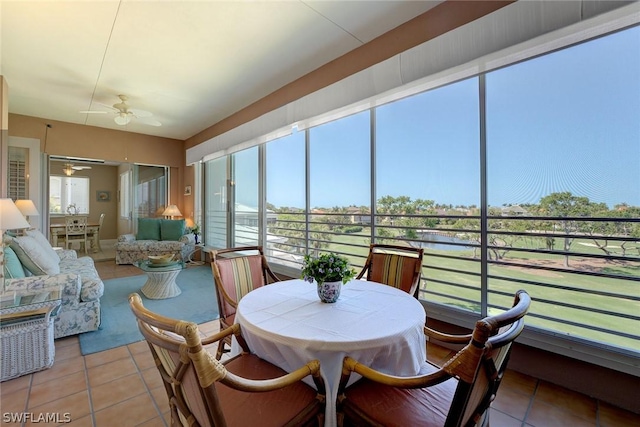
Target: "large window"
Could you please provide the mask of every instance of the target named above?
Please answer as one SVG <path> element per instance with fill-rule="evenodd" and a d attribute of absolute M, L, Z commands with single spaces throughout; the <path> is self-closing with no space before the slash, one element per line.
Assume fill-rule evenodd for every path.
<path fill-rule="evenodd" d="M 479 313 L 481 288 L 478 249 L 478 244 L 459 237 L 464 230 L 478 228 L 480 199 L 480 150 L 478 77 L 463 81 L 416 95 L 381 107 L 376 110 L 376 242 L 422 246 L 426 252 L 423 273 L 429 280 L 429 300 L 462 306 Z"/>
<path fill-rule="evenodd" d="M 637 350 L 640 337 L 640 287 L 639 281 L 640 195 L 640 28 L 634 28 L 487 74 L 487 156 L 489 227 L 487 236 L 489 260 L 488 277 L 488 305 L 502 307 L 517 288 L 526 288 L 535 299 L 528 323 L 569 335 Z"/>
<path fill-rule="evenodd" d="M 266 253 L 273 261 L 281 265 L 293 268 L 300 268 L 303 256 L 306 252 L 306 165 L 305 132 L 296 132 L 289 136 L 272 141 L 266 145 L 266 200 L 267 218 Z"/>
<path fill-rule="evenodd" d="M 347 255 L 355 268 L 361 267 L 370 242 L 385 242 L 424 247 L 425 255 L 420 295 L 434 315 L 461 324 L 509 307 L 517 289 L 526 288 L 534 300 L 527 324 L 540 342 L 561 339 L 566 350 L 580 344 L 582 357 L 594 347 L 611 350 L 621 359 L 638 353 L 640 314 L 640 62 L 640 28 L 636 27 L 433 89 L 272 141 L 247 153 L 248 162 L 231 167 L 255 168 L 247 194 L 254 194 L 253 179 L 266 181 L 266 221 L 256 234 L 257 242 L 266 243 L 270 263 L 293 276 L 303 254 L 332 251 Z M 265 154 L 265 169 L 257 160 L 261 149 Z M 230 228 L 243 226 L 227 219 Z M 207 195 L 215 195 L 216 187 L 207 189 Z"/>
<path fill-rule="evenodd" d="M 50 214 L 89 214 L 90 196 L 90 180 L 88 177 L 56 176 L 50 176 L 49 209 Z"/>
<path fill-rule="evenodd" d="M 259 244 L 259 221 L 258 174 L 258 147 L 254 147 L 249 149 L 236 153 L 231 156 L 232 168 L 231 190 L 230 194 L 233 198 L 233 207 L 232 212 L 234 225 L 233 229 L 231 246 L 254 246 Z"/>

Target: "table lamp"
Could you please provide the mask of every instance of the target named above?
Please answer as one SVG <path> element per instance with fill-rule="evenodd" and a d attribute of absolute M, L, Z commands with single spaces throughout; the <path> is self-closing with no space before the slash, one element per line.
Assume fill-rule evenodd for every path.
<path fill-rule="evenodd" d="M 168 217 L 172 219 L 176 216 L 182 216 L 182 214 L 176 205 L 169 205 L 164 211 L 162 215 Z"/>
<path fill-rule="evenodd" d="M 39 216 L 39 213 L 33 201 L 29 199 L 23 199 L 21 200 L 17 200 L 15 203 L 16 206 L 24 216 L 26 220 L 30 223 L 29 216 Z"/>
<path fill-rule="evenodd" d="M 30 225 L 11 199 L 3 198 L 0 201 L 0 237 L 2 240 L 0 255 L 0 277 L 4 278 L 4 233 L 8 230 L 30 228 Z M 2 289 L 4 289 L 4 280 L 2 280 Z"/>

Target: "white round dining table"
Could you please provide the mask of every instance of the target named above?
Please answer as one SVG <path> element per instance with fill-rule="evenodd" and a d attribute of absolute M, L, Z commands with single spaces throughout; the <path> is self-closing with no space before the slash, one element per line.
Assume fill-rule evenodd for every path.
<path fill-rule="evenodd" d="M 426 359 L 424 328 L 426 315 L 422 304 L 410 295 L 393 287 L 373 282 L 353 280 L 343 286 L 339 300 L 334 303 L 321 303 L 317 294 L 316 285 L 302 280 L 289 280 L 271 284 L 251 291 L 240 300 L 236 315 L 236 322 L 240 324 L 243 336 L 253 353 L 289 372 L 314 359 L 319 360 L 327 391 L 325 426 L 336 426 L 336 400 L 343 359 L 348 355 L 362 363 L 384 372 L 400 376 L 410 376 L 418 374 Z"/>

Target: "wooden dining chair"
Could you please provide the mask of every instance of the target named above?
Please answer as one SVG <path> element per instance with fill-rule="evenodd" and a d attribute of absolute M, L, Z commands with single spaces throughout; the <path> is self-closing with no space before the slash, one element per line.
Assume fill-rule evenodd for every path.
<path fill-rule="evenodd" d="M 372 369 L 349 357 L 345 357 L 338 397 L 339 419 L 343 426 L 429 426 L 435 427 L 488 426 L 488 408 L 495 397 L 508 361 L 512 344 L 524 328 L 524 316 L 528 312 L 531 301 L 529 295 L 522 289 L 516 293 L 512 308 L 505 312 L 478 320 L 471 335 L 449 335 L 424 327 L 427 337 L 452 344 L 467 344 L 442 366 L 428 365 L 424 374 L 413 377 L 405 378 L 388 375 Z M 364 377 L 352 385 L 345 388 L 352 371 Z"/>
<path fill-rule="evenodd" d="M 87 216 L 65 216 L 65 247 L 68 249 L 72 249 L 72 244 L 76 242 L 80 243 L 80 250 L 84 250 L 85 254 L 87 254 Z"/>
<path fill-rule="evenodd" d="M 266 284 L 280 280 L 271 270 L 264 255 L 262 246 L 245 246 L 247 247 L 228 248 L 211 252 L 211 265 L 215 283 L 218 306 L 220 317 L 220 328 L 224 329 L 234 324 L 237 305 L 241 298 L 249 292 Z M 220 342 L 216 356 L 219 360 L 224 352 L 228 352 L 231 346 L 231 340 L 229 336 Z"/>
<path fill-rule="evenodd" d="M 130 294 L 129 299 L 130 307 L 137 320 L 138 327 L 148 344 L 156 366 L 161 375 L 168 398 L 172 426 L 314 426 L 324 426 L 325 387 L 320 372 L 320 362 L 314 360 L 289 373 L 251 353 L 240 332 L 240 325 L 235 325 L 203 339 L 196 323 L 164 317 L 145 308 L 139 294 Z M 205 347 L 233 334 L 244 351 L 223 363 L 214 358 Z M 301 381 L 310 375 L 317 390 Z"/>
<path fill-rule="evenodd" d="M 366 275 L 367 280 L 385 284 L 398 288 L 418 298 L 419 286 L 421 277 L 423 254 L 423 249 L 405 246 L 401 246 L 384 244 L 371 244 L 368 257 L 362 270 L 355 279 L 360 279 Z"/>

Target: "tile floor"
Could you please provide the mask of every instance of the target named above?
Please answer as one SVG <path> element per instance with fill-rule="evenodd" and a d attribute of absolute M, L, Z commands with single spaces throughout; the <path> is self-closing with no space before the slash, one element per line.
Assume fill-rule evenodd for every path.
<path fill-rule="evenodd" d="M 168 426 L 170 420 L 166 395 L 145 341 L 82 357 L 77 336 L 56 340 L 55 365 L 49 369 L 0 383 L 1 426 L 61 425 L 89 427 Z M 508 370 L 491 410 L 491 427 L 560 426 L 628 427 L 640 425 L 640 416 L 544 381 Z M 95 262 L 100 275 L 104 280 L 140 274 L 139 270 L 131 266 L 116 266 L 113 261 Z M 4 415 L 24 412 L 38 418 L 45 415 L 55 417 L 52 423 L 36 419 L 24 423 L 10 422 Z M 438 363 L 450 356 L 449 349 L 429 345 L 429 360 Z M 203 333 L 213 333 L 220 329 L 217 320 L 202 325 Z M 64 423 L 65 412 L 70 415 L 70 422 Z"/>

